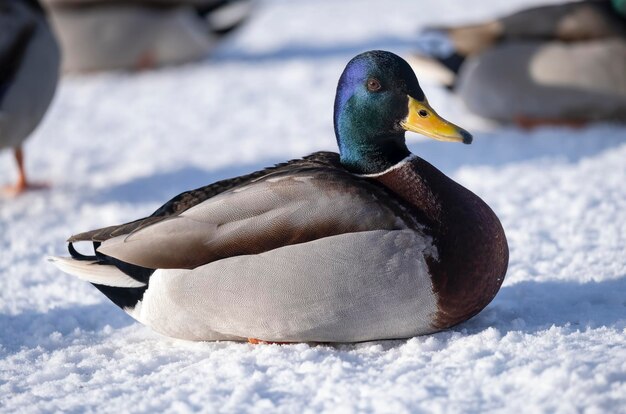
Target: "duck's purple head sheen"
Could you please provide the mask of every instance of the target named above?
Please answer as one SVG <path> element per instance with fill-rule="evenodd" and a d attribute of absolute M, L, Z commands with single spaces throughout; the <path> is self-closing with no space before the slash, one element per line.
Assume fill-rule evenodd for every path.
<path fill-rule="evenodd" d="M 471 143 L 472 137 L 468 132 L 443 119 L 430 107 L 414 73 L 406 61 L 392 53 L 384 51 L 369 51 L 356 56 L 347 65 L 339 79 L 334 108 L 334 126 L 342 163 L 348 169 L 354 172 L 364 174 L 380 172 L 392 166 L 410 154 L 405 143 L 405 131 L 409 130 L 438 140 Z"/>

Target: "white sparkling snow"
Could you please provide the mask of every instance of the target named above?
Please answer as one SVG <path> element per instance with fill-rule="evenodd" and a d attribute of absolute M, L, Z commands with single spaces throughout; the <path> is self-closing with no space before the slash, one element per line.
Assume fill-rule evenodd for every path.
<path fill-rule="evenodd" d="M 335 148 L 332 124 L 332 105 L 336 81 L 347 60 L 364 49 L 383 48 L 402 53 L 410 49 L 416 29 L 424 25 L 482 19 L 540 1 L 444 0 L 382 2 L 370 1 L 299 0 L 262 3 L 252 21 L 206 62 L 136 74 L 114 73 L 64 78 L 48 117 L 26 146 L 31 175 L 54 185 L 50 191 L 29 194 L 16 200 L 0 199 L 0 412 L 244 412 L 487 412 L 626 412 L 626 127 L 599 125 L 578 130 L 547 128 L 531 132 L 491 126 L 468 113 L 461 104 L 439 87 L 421 80 L 430 101 L 441 114 L 475 132 L 475 143 L 470 146 L 440 143 L 410 136 L 411 149 L 484 198 L 503 221 L 512 254 L 505 283 L 494 301 L 477 317 L 447 332 L 412 339 L 337 346 L 253 345 L 234 343 L 191 343 L 165 338 L 134 322 L 89 284 L 61 273 L 43 259 L 48 254 L 64 254 L 64 239 L 72 233 L 142 217 L 179 192 L 317 150 Z M 9 152 L 0 153 L 0 181 L 7 183 L 16 177 Z"/>

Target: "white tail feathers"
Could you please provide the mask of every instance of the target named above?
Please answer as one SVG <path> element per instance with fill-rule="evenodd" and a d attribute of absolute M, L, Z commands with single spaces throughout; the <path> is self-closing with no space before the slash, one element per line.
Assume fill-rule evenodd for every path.
<path fill-rule="evenodd" d="M 62 271 L 86 281 L 97 284 L 114 287 L 129 288 L 134 288 L 146 286 L 146 284 L 138 281 L 130 277 L 114 266 L 97 264 L 97 262 L 93 261 L 76 260 L 71 258 L 51 256 L 47 258 Z"/>

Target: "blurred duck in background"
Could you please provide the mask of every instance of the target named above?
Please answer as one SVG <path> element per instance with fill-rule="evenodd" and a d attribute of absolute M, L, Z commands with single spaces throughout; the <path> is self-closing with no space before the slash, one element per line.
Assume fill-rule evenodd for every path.
<path fill-rule="evenodd" d="M 31 188 L 40 188 L 46 186 L 29 182 L 25 172 L 23 142 L 37 126 L 43 117 L 54 95 L 59 75 L 60 53 L 55 39 L 46 20 L 46 15 L 37 0 L 0 0 L 0 149 L 12 148 L 18 167 L 18 178 L 15 184 L 1 189 L 4 194 L 17 195 Z"/>
<path fill-rule="evenodd" d="M 63 71 L 90 71 L 114 69 L 147 69 L 164 65 L 182 63 L 203 58 L 214 48 L 225 35 L 241 25 L 252 11 L 252 1 L 248 0 L 45 0 L 50 12 L 52 22 L 60 41 L 64 56 Z"/>
<path fill-rule="evenodd" d="M 429 27 L 420 33 L 417 52 L 410 61 L 418 73 L 431 77 L 458 93 L 469 109 L 481 116 L 502 122 L 514 122 L 525 128 L 549 124 L 579 126 L 591 121 L 607 121 L 626 122 L 626 0 L 589 0 L 578 2 L 532 8 L 486 23 L 456 27 Z"/>

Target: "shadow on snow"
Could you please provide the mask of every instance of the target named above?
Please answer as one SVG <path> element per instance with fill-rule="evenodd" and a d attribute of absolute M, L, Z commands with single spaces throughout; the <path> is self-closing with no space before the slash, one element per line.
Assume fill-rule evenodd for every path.
<path fill-rule="evenodd" d="M 525 281 L 509 286 L 504 286 L 490 305 L 473 319 L 458 326 L 454 330 L 466 330 L 470 333 L 481 331 L 489 327 L 494 327 L 502 333 L 513 331 L 532 333 L 548 329 L 552 326 L 569 327 L 573 330 L 585 330 L 586 328 L 611 327 L 622 329 L 626 328 L 626 277 L 613 280 L 581 283 L 566 281 L 549 281 L 545 282 Z"/>
<path fill-rule="evenodd" d="M 79 306 L 64 308 L 55 308 L 45 312 L 31 310 L 15 315 L 0 314 L 0 324 L 2 328 L 0 332 L 0 355 L 5 352 L 18 352 L 22 347 L 31 348 L 40 347 L 54 349 L 67 346 L 72 342 L 67 337 L 74 334 L 78 337 L 86 332 L 98 332 L 109 326 L 114 329 L 122 328 L 133 324 L 134 320 L 123 311 L 113 304 L 108 302 L 104 302 L 99 304 Z M 56 339 L 54 333 L 60 333 L 63 338 Z"/>

